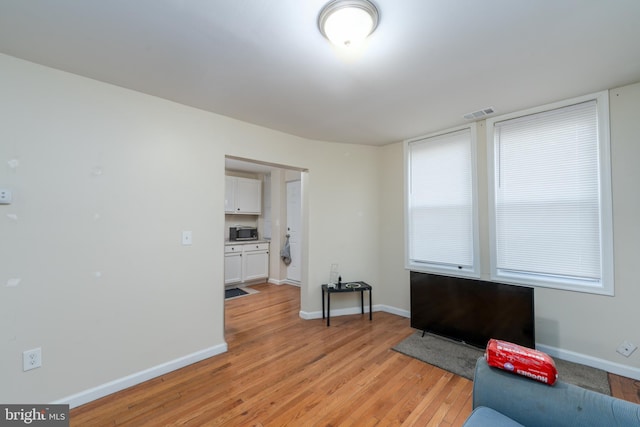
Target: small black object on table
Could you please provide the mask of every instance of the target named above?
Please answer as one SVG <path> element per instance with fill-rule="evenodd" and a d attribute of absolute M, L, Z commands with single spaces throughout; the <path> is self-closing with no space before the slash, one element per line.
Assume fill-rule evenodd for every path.
<path fill-rule="evenodd" d="M 325 317 L 325 292 L 327 295 L 327 326 L 330 326 L 330 297 L 332 293 L 360 292 L 361 300 L 361 311 L 364 315 L 364 291 L 369 291 L 369 320 L 372 320 L 372 286 L 362 281 L 357 282 L 348 282 L 335 284 L 335 287 L 330 287 L 326 284 L 321 285 L 322 293 L 322 306 L 323 320 Z"/>

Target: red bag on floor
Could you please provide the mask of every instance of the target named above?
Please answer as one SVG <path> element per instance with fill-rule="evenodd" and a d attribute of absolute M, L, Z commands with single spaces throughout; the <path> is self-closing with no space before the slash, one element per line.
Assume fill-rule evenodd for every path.
<path fill-rule="evenodd" d="M 487 363 L 491 366 L 495 367 L 521 375 L 549 385 L 553 385 L 557 378 L 557 370 L 553 359 L 545 353 L 532 349 L 508 342 L 494 339 L 490 339 L 487 345 L 485 356 Z"/>

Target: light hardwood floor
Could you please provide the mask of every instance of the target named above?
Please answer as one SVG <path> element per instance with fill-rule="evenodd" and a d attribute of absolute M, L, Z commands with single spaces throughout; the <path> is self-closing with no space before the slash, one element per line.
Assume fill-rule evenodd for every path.
<path fill-rule="evenodd" d="M 328 329 L 322 320 L 303 320 L 299 318 L 299 289 L 293 286 L 260 284 L 252 287 L 260 293 L 225 301 L 227 353 L 200 362 L 72 410 L 71 426 L 106 426 L 121 425 L 144 426 L 175 425 L 245 426 L 354 426 L 421 425 L 460 426 L 471 411 L 472 382 L 393 351 L 391 347 L 412 333 L 408 319 L 382 312 L 375 313 L 371 323 L 367 314 L 335 317 Z M 638 396 L 637 382 L 616 376 L 612 381 L 612 391 L 629 400 Z"/>

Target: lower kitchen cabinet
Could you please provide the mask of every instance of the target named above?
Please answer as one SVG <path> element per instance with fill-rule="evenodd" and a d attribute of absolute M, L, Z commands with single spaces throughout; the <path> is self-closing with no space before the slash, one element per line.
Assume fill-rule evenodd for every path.
<path fill-rule="evenodd" d="M 243 250 L 243 266 L 242 277 L 243 281 L 249 281 L 266 278 L 268 277 L 269 257 L 269 243 L 260 243 L 258 244 L 245 244 Z"/>
<path fill-rule="evenodd" d="M 225 285 L 230 284 L 242 282 L 242 247 L 240 246 L 237 251 L 233 251 L 234 247 L 225 247 L 225 260 L 224 265 L 225 281 Z"/>
<path fill-rule="evenodd" d="M 269 258 L 269 243 L 261 242 L 252 242 L 250 243 L 237 243 L 225 245 L 225 285 L 241 283 L 268 278 Z"/>

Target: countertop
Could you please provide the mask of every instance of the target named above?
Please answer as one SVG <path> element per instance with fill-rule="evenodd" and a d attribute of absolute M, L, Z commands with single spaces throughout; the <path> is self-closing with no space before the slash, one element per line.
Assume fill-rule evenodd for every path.
<path fill-rule="evenodd" d="M 225 245 L 234 245 L 253 244 L 266 243 L 270 243 L 270 240 L 259 239 L 257 240 L 247 240 L 235 241 L 225 240 Z"/>

